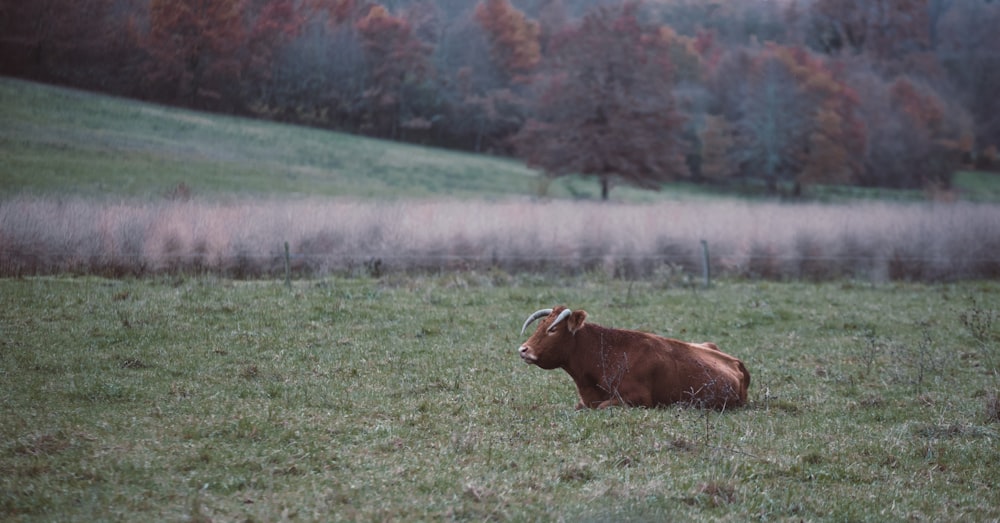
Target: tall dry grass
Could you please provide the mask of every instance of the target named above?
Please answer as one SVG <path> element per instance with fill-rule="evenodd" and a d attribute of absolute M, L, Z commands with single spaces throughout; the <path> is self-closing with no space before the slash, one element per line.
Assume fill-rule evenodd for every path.
<path fill-rule="evenodd" d="M 847 205 L 799 204 L 723 201 L 687 201 L 626 205 L 556 201 L 438 201 L 371 202 L 318 200 L 167 201 L 106 203 L 91 200 L 19 197 L 0 203 L 0 274 L 7 276 L 60 273 L 98 274 L 115 276 L 183 272 L 207 272 L 242 278 L 284 273 L 284 242 L 290 245 L 292 269 L 300 274 L 497 269 L 511 273 L 527 271 L 570 273 L 600 271 L 618 277 L 639 278 L 660 274 L 701 273 L 701 239 L 709 242 L 713 272 L 755 278 L 862 278 L 880 281 L 900 279 L 928 281 L 1000 277 L 1000 205 L 967 203 L 945 204 L 860 203 Z"/>

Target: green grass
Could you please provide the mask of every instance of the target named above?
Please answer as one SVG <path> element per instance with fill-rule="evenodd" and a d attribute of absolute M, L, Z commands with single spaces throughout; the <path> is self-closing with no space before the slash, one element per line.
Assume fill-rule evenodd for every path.
<path fill-rule="evenodd" d="M 374 197 L 529 193 L 536 184 L 534 172 L 514 162 L 361 138 L 339 133 L 252 120 L 204 114 L 2 78 L 0 85 L 0 153 L 4 192 L 71 193 L 78 195 L 148 196 L 165 193 L 183 182 L 199 194 L 233 193 L 279 195 L 299 194 Z"/>
<path fill-rule="evenodd" d="M 209 278 L 137 280 L 42 278 L 0 280 L 0 519 L 7 521 L 66 520 L 252 521 L 295 520 L 757 520 L 987 520 L 1000 518 L 995 489 L 1000 482 L 997 327 L 1000 287 L 996 282 L 930 286 L 719 282 L 712 290 L 695 292 L 652 281 L 630 283 L 597 276 L 553 281 L 494 273 L 468 273 L 427 278 L 331 279 L 297 282 L 291 290 L 276 282 L 237 283 Z M 753 376 L 750 407 L 721 414 L 680 408 L 574 412 L 574 387 L 565 373 L 524 366 L 515 355 L 520 324 L 530 311 L 559 303 L 587 309 L 596 323 L 647 330 L 694 341 L 710 340 L 745 361 Z"/>
<path fill-rule="evenodd" d="M 955 188 L 959 191 L 963 198 L 979 201 L 995 202 L 1000 200 L 1000 173 L 995 173 L 980 171 L 961 171 L 955 174 L 954 184 Z"/>
<path fill-rule="evenodd" d="M 183 183 L 196 194 L 223 197 L 234 195 L 299 196 L 303 195 L 372 198 L 475 197 L 492 198 L 538 194 L 540 184 L 538 173 L 513 160 L 474 155 L 365 138 L 339 133 L 261 121 L 200 113 L 10 79 L 0 79 L 0 196 L 24 193 L 108 197 L 160 197 Z M 598 185 L 591 181 L 577 179 L 554 181 L 548 191 L 552 197 L 596 197 Z M 649 191 L 621 188 L 615 191 L 616 198 L 649 200 Z"/>
<path fill-rule="evenodd" d="M 197 195 L 227 198 L 233 195 L 280 197 L 308 195 L 360 198 L 501 198 L 545 194 L 552 198 L 599 199 L 599 185 L 589 177 L 569 176 L 545 183 L 536 172 L 513 160 L 453 152 L 289 125 L 189 111 L 0 77 L 0 197 L 26 193 L 109 198 L 132 197 L 157 199 L 183 183 Z M 674 183 L 657 192 L 615 186 L 611 198 L 624 202 L 650 202 L 681 198 L 754 197 L 745 190 L 714 189 L 689 183 Z M 808 190 L 807 198 L 838 201 L 875 198 L 912 201 L 924 198 L 922 191 L 892 191 L 855 188 L 821 187 Z M 1000 201 L 1000 183 L 995 175 L 962 172 L 955 181 L 964 198 L 980 201 Z"/>

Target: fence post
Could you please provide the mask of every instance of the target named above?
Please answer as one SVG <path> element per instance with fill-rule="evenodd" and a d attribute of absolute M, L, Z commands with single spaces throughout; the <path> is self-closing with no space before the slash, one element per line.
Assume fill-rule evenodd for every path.
<path fill-rule="evenodd" d="M 287 288 L 291 289 L 290 270 L 290 257 L 289 244 L 286 240 L 284 243 L 284 251 L 285 255 L 284 259 L 285 263 L 285 284 Z"/>
<path fill-rule="evenodd" d="M 700 241 L 702 248 L 703 282 L 704 288 L 709 288 L 711 285 L 711 280 L 710 261 L 708 245 L 706 240 L 703 239 Z"/>

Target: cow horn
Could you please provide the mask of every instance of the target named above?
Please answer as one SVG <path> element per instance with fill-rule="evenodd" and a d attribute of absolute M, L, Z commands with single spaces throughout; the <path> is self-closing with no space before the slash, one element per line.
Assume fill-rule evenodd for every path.
<path fill-rule="evenodd" d="M 556 319 L 549 327 L 550 331 L 554 329 L 557 325 L 571 315 L 572 311 L 568 308 L 566 308 L 558 315 Z"/>
<path fill-rule="evenodd" d="M 527 327 L 533 322 L 538 319 L 546 316 L 550 314 L 554 309 L 542 309 L 537 311 L 530 315 L 524 323 L 522 327 L 521 335 L 523 335 Z"/>

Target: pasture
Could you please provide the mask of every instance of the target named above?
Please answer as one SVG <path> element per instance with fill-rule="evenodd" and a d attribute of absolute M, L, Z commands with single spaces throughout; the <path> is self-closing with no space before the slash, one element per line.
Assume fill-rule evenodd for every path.
<path fill-rule="evenodd" d="M 105 520 L 213 521 L 526 520 L 815 520 L 888 521 L 994 520 L 1000 518 L 995 487 L 1000 483 L 999 283 L 991 282 L 940 284 L 783 283 L 724 281 L 705 291 L 681 287 L 654 278 L 630 282 L 596 273 L 575 277 L 513 276 L 497 272 L 464 272 L 437 276 L 335 277 L 294 282 L 291 289 L 276 281 L 237 282 L 205 276 L 115 280 L 49 277 L 0 280 L 0 442 L 0 518 L 6 521 Z M 530 311 L 560 303 L 589 310 L 593 323 L 646 330 L 691 341 L 710 340 L 745 361 L 753 377 L 748 408 L 720 413 L 682 408 L 574 412 L 575 390 L 567 374 L 525 366 L 516 355 L 521 322 Z"/>
<path fill-rule="evenodd" d="M 425 199 L 456 198 L 499 199 L 541 194 L 551 198 L 598 199 L 600 187 L 591 179 L 572 176 L 549 181 L 517 161 L 491 156 L 459 153 L 277 123 L 203 113 L 0 77 L 0 195 L 71 195 L 104 201 L 128 198 L 143 200 L 175 195 L 177 187 L 185 187 L 197 196 L 227 200 L 236 197 L 298 198 L 304 196 L 373 199 Z M 693 184 L 674 183 L 657 193 L 623 186 L 613 188 L 612 200 L 630 203 L 727 196 L 733 195 Z M 879 190 L 851 187 L 814 187 L 809 192 L 814 199 L 839 202 L 863 199 L 918 201 L 926 197 L 921 191 Z M 993 203 L 1000 200 L 1000 177 L 989 173 L 959 172 L 954 182 L 961 199 Z"/>
<path fill-rule="evenodd" d="M 518 163 L 261 122 L 213 116 L 0 78 L 0 353 L 0 521 L 95 521 L 734 520 L 1000 520 L 1000 348 L 996 175 L 963 172 L 956 180 L 960 202 L 928 204 L 920 191 L 881 192 L 819 188 L 813 197 L 836 205 L 746 200 L 679 183 L 658 194 L 616 187 L 611 205 L 569 200 L 595 199 L 597 184 L 574 177 L 546 183 Z M 525 366 L 516 355 L 520 325 L 530 311 L 558 304 L 587 309 L 592 323 L 650 331 L 690 341 L 712 341 L 746 363 L 752 375 L 749 407 L 722 413 L 681 407 L 574 412 L 575 388 L 567 374 Z M 703 238 L 711 245 L 715 284 L 704 290 L 697 280 Z M 282 284 L 284 242 L 290 244 L 292 286 Z"/>

